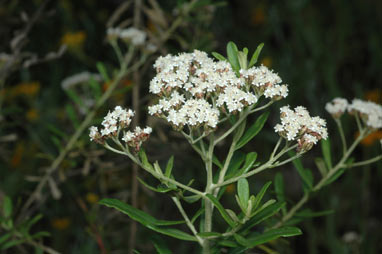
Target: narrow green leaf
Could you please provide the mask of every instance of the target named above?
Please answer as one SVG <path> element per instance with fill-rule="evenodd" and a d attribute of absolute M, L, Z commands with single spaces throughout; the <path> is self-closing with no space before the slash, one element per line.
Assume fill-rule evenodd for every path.
<path fill-rule="evenodd" d="M 326 176 L 328 172 L 325 162 L 322 158 L 315 158 L 315 163 L 322 177 L 325 177 Z"/>
<path fill-rule="evenodd" d="M 203 238 L 215 237 L 219 237 L 223 235 L 222 234 L 217 232 L 201 232 L 197 234 L 199 236 Z"/>
<path fill-rule="evenodd" d="M 172 253 L 166 244 L 163 239 L 162 239 L 157 235 L 152 240 L 152 241 L 156 250 L 158 254 L 170 254 Z"/>
<path fill-rule="evenodd" d="M 235 239 L 237 243 L 239 243 L 241 245 L 246 246 L 248 245 L 247 240 L 246 238 L 240 235 L 235 233 L 234 236 Z"/>
<path fill-rule="evenodd" d="M 14 246 L 19 245 L 26 241 L 28 239 L 21 239 L 17 240 L 12 240 L 7 242 L 3 245 L 0 248 L 2 250 L 4 250 L 10 248 Z"/>
<path fill-rule="evenodd" d="M 279 172 L 278 172 L 275 177 L 275 182 L 274 180 L 275 187 L 275 191 L 277 199 L 280 202 L 284 202 L 285 200 L 284 184 L 283 175 Z M 282 209 L 283 214 L 287 213 L 286 212 L 286 208 L 285 205 Z"/>
<path fill-rule="evenodd" d="M 248 205 L 249 195 L 249 185 L 247 179 L 243 178 L 241 178 L 237 183 L 237 190 L 239 199 L 242 206 L 243 207 L 245 208 L 245 212 L 246 210 Z"/>
<path fill-rule="evenodd" d="M 144 149 L 142 148 L 141 148 L 138 154 L 143 165 L 147 167 L 151 170 L 154 170 L 153 166 L 149 163 L 147 156 Z"/>
<path fill-rule="evenodd" d="M 302 179 L 303 183 L 303 186 L 305 191 L 309 191 L 312 189 L 313 185 L 313 178 L 312 174 L 310 170 L 304 168 L 302 162 L 300 158 L 296 158 L 298 159 L 292 160 L 293 164 L 297 170 L 298 173 Z M 290 158 L 291 157 L 295 156 L 296 153 L 294 151 L 290 151 L 289 154 Z"/>
<path fill-rule="evenodd" d="M 220 168 L 223 168 L 223 165 L 222 164 L 214 154 L 213 156 L 213 160 L 212 160 L 214 164 Z"/>
<path fill-rule="evenodd" d="M 257 158 L 257 153 L 255 152 L 251 152 L 246 155 L 246 157 L 245 162 L 243 166 L 238 172 L 238 173 L 234 175 L 237 176 L 247 173 L 250 169 L 252 169 L 254 165 Z"/>
<path fill-rule="evenodd" d="M 255 137 L 261 130 L 263 127 L 269 115 L 269 112 L 266 112 L 264 113 L 258 117 L 254 124 L 246 131 L 242 137 L 238 142 L 236 145 L 236 149 L 238 149 L 242 147 Z"/>
<path fill-rule="evenodd" d="M 3 215 L 5 218 L 9 218 L 11 215 L 13 211 L 13 208 L 12 201 L 9 196 L 5 195 L 7 196 L 4 196 L 3 203 Z"/>
<path fill-rule="evenodd" d="M 197 241 L 196 237 L 182 231 L 177 229 L 171 228 L 164 228 L 154 227 L 150 227 L 152 230 L 165 235 L 170 236 L 174 238 L 186 241 Z"/>
<path fill-rule="evenodd" d="M 332 168 L 331 148 L 331 146 L 330 140 L 328 137 L 325 141 L 325 139 L 321 139 L 321 146 L 322 152 L 326 165 L 329 170 Z"/>
<path fill-rule="evenodd" d="M 196 195 L 184 196 L 182 197 L 185 201 L 189 203 L 193 203 L 199 200 L 201 197 L 200 195 L 194 194 Z"/>
<path fill-rule="evenodd" d="M 318 217 L 329 215 L 334 213 L 334 210 L 328 210 L 315 212 L 310 210 L 311 209 L 306 209 L 304 210 L 299 212 L 295 214 L 295 217 L 305 218 L 309 218 Z"/>
<path fill-rule="evenodd" d="M 209 194 L 206 195 L 216 207 L 222 216 L 225 221 L 232 227 L 236 226 L 235 225 L 235 222 L 233 220 L 229 215 L 221 204 L 213 195 Z"/>
<path fill-rule="evenodd" d="M 272 183 L 271 181 L 268 181 L 261 189 L 256 197 L 255 203 L 253 207 L 253 210 L 256 210 L 259 206 L 267 190 Z"/>
<path fill-rule="evenodd" d="M 78 128 L 80 124 L 75 111 L 72 105 L 70 104 L 66 104 L 66 105 L 65 109 L 67 114 L 69 118 L 72 123 L 73 127 L 76 129 Z"/>
<path fill-rule="evenodd" d="M 272 229 L 256 236 L 245 239 L 245 238 L 241 237 L 240 240 L 239 244 L 241 244 L 246 247 L 251 248 L 252 248 L 258 245 L 263 244 L 276 239 L 280 237 L 289 237 L 299 235 L 303 234 L 302 233 L 300 229 L 296 227 L 284 227 L 282 228 Z"/>
<path fill-rule="evenodd" d="M 212 55 L 217 59 L 222 61 L 226 61 L 227 59 L 222 55 L 216 52 L 212 52 Z"/>
<path fill-rule="evenodd" d="M 236 45 L 231 41 L 227 44 L 227 53 L 228 61 L 229 61 L 231 65 L 233 70 L 237 73 L 240 69 L 240 67 L 238 57 L 238 50 Z"/>
<path fill-rule="evenodd" d="M 204 210 L 204 207 L 203 207 L 199 209 L 192 218 L 191 221 L 192 224 L 198 219 L 201 214 L 203 214 Z"/>
<path fill-rule="evenodd" d="M 229 165 L 227 171 L 225 178 L 225 180 L 230 178 L 238 174 L 238 170 L 246 159 L 246 154 L 240 151 L 236 151 L 233 155 Z"/>
<path fill-rule="evenodd" d="M 116 199 L 103 199 L 98 203 L 115 209 L 116 209 L 121 212 L 128 215 L 130 218 L 138 222 L 151 229 L 152 229 L 153 226 L 161 226 L 172 225 L 181 224 L 185 222 L 183 221 L 176 221 L 158 220 L 150 215 L 121 201 Z"/>
<path fill-rule="evenodd" d="M 102 92 L 101 85 L 92 77 L 90 77 L 89 82 L 88 82 L 92 90 L 94 98 L 97 100 L 102 96 Z"/>
<path fill-rule="evenodd" d="M 66 93 L 71 100 L 79 107 L 85 108 L 85 104 L 84 106 L 83 101 L 77 94 L 74 90 L 65 90 Z"/>
<path fill-rule="evenodd" d="M 171 174 L 173 167 L 174 156 L 171 156 L 171 157 L 168 162 L 166 166 L 165 175 L 166 177 L 170 177 L 171 175 Z"/>
<path fill-rule="evenodd" d="M 276 214 L 282 207 L 286 205 L 286 203 L 284 202 L 277 202 L 275 203 L 270 205 L 261 210 L 258 211 L 244 226 L 242 230 L 245 231 L 246 231 L 252 228 L 256 225 L 267 219 L 272 216 Z"/>
<path fill-rule="evenodd" d="M 99 72 L 105 81 L 108 82 L 110 81 L 110 77 L 109 77 L 105 68 L 102 62 L 97 62 L 96 66 Z"/>
<path fill-rule="evenodd" d="M 229 240 L 221 240 L 217 242 L 217 244 L 222 246 L 229 247 L 233 248 L 238 246 L 236 242 Z"/>
<path fill-rule="evenodd" d="M 155 192 L 164 193 L 171 191 L 173 191 L 177 189 L 175 188 L 170 188 L 166 186 L 164 189 L 163 186 L 159 188 L 156 188 L 150 185 L 143 180 L 141 178 L 137 177 L 138 181 L 147 188 Z"/>
<path fill-rule="evenodd" d="M 264 43 L 261 43 L 257 48 L 253 55 L 252 56 L 248 66 L 248 68 L 250 68 L 257 63 L 258 58 L 261 51 L 264 45 Z"/>

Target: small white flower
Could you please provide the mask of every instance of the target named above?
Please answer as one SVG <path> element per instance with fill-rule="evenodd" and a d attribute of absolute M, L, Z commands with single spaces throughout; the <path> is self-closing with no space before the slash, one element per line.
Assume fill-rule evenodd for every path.
<path fill-rule="evenodd" d="M 349 112 L 355 111 L 361 114 L 361 116 L 367 126 L 374 129 L 378 129 L 382 128 L 382 106 L 373 102 L 369 101 L 364 101 L 359 99 L 355 99 L 351 102 L 353 103 L 347 106 L 349 107 L 347 108 Z"/>
<path fill-rule="evenodd" d="M 122 40 L 126 40 L 131 42 L 132 44 L 137 46 L 145 44 L 144 43 L 146 38 L 146 34 L 145 32 L 133 27 L 129 27 L 131 28 L 124 29 L 120 31 L 120 35 L 119 35 Z"/>
<path fill-rule="evenodd" d="M 131 141 L 135 138 L 135 134 L 130 131 L 127 131 L 122 138 L 123 141 L 127 143 Z"/>
<path fill-rule="evenodd" d="M 340 117 L 346 110 L 348 106 L 348 102 L 346 99 L 337 97 L 330 102 L 328 102 L 325 106 L 326 111 L 335 117 Z"/>
<path fill-rule="evenodd" d="M 89 129 L 90 132 L 89 135 L 91 141 L 95 140 L 99 134 L 98 129 L 97 127 L 93 126 L 92 125 Z"/>

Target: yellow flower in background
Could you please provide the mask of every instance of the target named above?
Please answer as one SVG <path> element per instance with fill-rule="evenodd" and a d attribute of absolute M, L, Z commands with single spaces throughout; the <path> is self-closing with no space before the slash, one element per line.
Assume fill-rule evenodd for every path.
<path fill-rule="evenodd" d="M 86 197 L 87 202 L 89 202 L 91 204 L 97 203 L 99 199 L 99 196 L 94 193 L 87 193 L 85 199 Z"/>
<path fill-rule="evenodd" d="M 230 194 L 235 192 L 236 188 L 235 184 L 229 184 L 226 189 L 226 192 Z"/>
<path fill-rule="evenodd" d="M 361 141 L 361 144 L 365 146 L 370 146 L 374 144 L 374 143 L 380 141 L 378 140 L 382 139 L 382 131 L 377 131 L 375 132 L 374 132 L 370 134 Z M 359 135 L 357 132 L 357 136 Z"/>
<path fill-rule="evenodd" d="M 39 91 L 41 86 L 39 82 L 35 81 L 31 82 L 26 82 L 20 83 L 17 85 L 8 89 L 5 93 L 5 94 L 10 96 L 13 97 L 22 95 L 32 97 L 36 96 Z"/>
<path fill-rule="evenodd" d="M 81 47 L 83 44 L 87 36 L 85 32 L 84 31 L 80 31 L 78 32 L 71 32 L 65 33 L 61 39 L 61 44 L 65 44 L 66 45 L 70 48 L 70 47 L 72 48 Z"/>
<path fill-rule="evenodd" d="M 367 91 L 365 94 L 365 99 L 369 101 L 371 101 L 377 103 L 382 103 L 382 89 L 375 89 L 373 90 Z"/>
<path fill-rule="evenodd" d="M 63 217 L 61 218 L 57 218 L 53 219 L 51 223 L 52 227 L 58 230 L 64 230 L 68 228 L 70 226 L 71 222 L 69 218 L 67 217 Z"/>
<path fill-rule="evenodd" d="M 266 57 L 262 59 L 261 64 L 262 64 L 267 67 L 270 68 L 272 65 L 272 59 L 270 57 Z"/>
<path fill-rule="evenodd" d="M 251 23 L 254 25 L 259 25 L 264 23 L 266 19 L 265 11 L 264 8 L 263 4 L 252 9 L 251 14 Z"/>
<path fill-rule="evenodd" d="M 31 122 L 32 122 L 38 119 L 39 115 L 38 116 L 38 111 L 34 108 L 29 109 L 26 113 L 26 118 Z"/>

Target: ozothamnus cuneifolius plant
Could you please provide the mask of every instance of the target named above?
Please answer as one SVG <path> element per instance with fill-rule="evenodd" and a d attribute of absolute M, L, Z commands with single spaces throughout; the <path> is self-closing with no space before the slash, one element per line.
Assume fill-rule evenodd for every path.
<path fill-rule="evenodd" d="M 204 254 L 225 252 L 230 253 L 239 253 L 278 238 L 298 235 L 302 232 L 296 227 L 284 225 L 297 214 L 312 193 L 333 181 L 343 173 L 346 168 L 364 165 L 382 159 L 381 155 L 366 161 L 355 162 L 349 158 L 351 154 L 362 139 L 373 131 L 382 128 L 382 107 L 370 102 L 364 102 L 356 99 L 349 106 L 345 99 L 337 99 L 325 106 L 338 125 L 343 147 L 343 155 L 337 164 L 333 165 L 325 119 L 316 116 L 311 117 L 307 109 L 301 106 L 292 109 L 288 106 L 281 107 L 280 113 L 281 122 L 273 128 L 280 137 L 267 162 L 256 162 L 257 152 L 249 152 L 234 170 L 230 166 L 235 152 L 251 141 L 262 129 L 270 112 L 261 113 L 253 124 L 247 127 L 247 119 L 249 115 L 264 110 L 276 101 L 286 97 L 288 93 L 288 88 L 278 75 L 264 66 L 254 66 L 263 45 L 259 46 L 248 62 L 248 48 L 239 51 L 234 43 L 230 42 L 227 46 L 227 59 L 218 53 L 212 53 L 219 61 L 208 57 L 206 53 L 196 50 L 192 53 L 182 53 L 176 56 L 170 55 L 158 58 L 154 65 L 157 75 L 150 81 L 150 92 L 159 97 L 157 103 L 148 107 L 149 114 L 162 118 L 185 137 L 204 162 L 206 173 L 206 184 L 204 190 L 195 189 L 192 185 L 179 182 L 172 174 L 174 157 L 170 158 L 165 169 L 161 168 L 158 162 L 151 163 L 142 147 L 142 143 L 148 139 L 153 129 L 136 127 L 134 131 L 128 131 L 133 111 L 124 109 L 118 106 L 104 118 L 102 130 L 95 127 L 90 127 L 90 138 L 112 151 L 125 155 L 161 182 L 158 188 L 141 181 L 145 186 L 156 192 L 169 193 L 184 220 L 180 221 L 169 221 L 159 220 L 129 205 L 114 199 L 103 199 L 101 204 L 118 209 L 140 223 L 157 232 L 183 240 L 198 242 Z M 286 205 L 281 174 L 276 174 L 275 186 L 278 202 L 274 198 L 264 202 L 263 198 L 271 183 L 266 183 L 256 195 L 251 195 L 247 178 L 265 170 L 281 166 L 292 161 L 303 181 L 304 195 L 298 203 L 288 209 Z M 323 158 L 317 158 L 315 162 L 322 176 L 321 180 L 314 186 L 312 171 L 304 168 L 300 157 L 321 140 L 323 150 Z M 360 133 L 352 145 L 348 148 L 339 117 L 346 111 L 355 116 Z M 240 214 L 224 207 L 219 200 L 225 190 L 225 186 L 237 182 L 237 193 L 236 198 Z M 224 138 L 232 141 L 225 158 L 222 162 L 213 154 L 216 147 Z M 227 224 L 227 229 L 223 232 L 216 232 L 213 226 L 213 214 L 215 207 Z M 200 210 L 192 216 L 182 206 L 182 201 L 191 203 L 200 201 Z M 192 234 L 174 228 L 169 226 L 185 222 Z M 201 227 L 194 226 L 199 219 Z M 281 215 L 275 220 L 275 214 Z"/>

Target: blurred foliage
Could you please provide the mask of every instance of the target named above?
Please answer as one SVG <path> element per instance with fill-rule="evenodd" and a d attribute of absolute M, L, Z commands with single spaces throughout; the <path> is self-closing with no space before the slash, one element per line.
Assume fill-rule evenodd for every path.
<path fill-rule="evenodd" d="M 153 75 L 151 64 L 158 55 L 198 49 L 206 51 L 224 52 L 227 41 L 235 41 L 240 48 L 247 46 L 252 52 L 261 41 L 265 44 L 260 59 L 261 63 L 279 72 L 285 83 L 290 84 L 290 93 L 285 104 L 306 106 L 315 115 L 330 118 L 324 111 L 324 103 L 337 96 L 349 98 L 358 97 L 382 103 L 382 74 L 380 70 L 382 61 L 382 2 L 378 0 L 324 0 L 256 1 L 234 0 L 223 2 L 199 0 L 196 12 L 187 18 L 158 54 L 148 60 L 148 64 L 142 72 L 141 106 L 144 113 L 151 99 L 147 94 L 148 83 Z M 17 62 L 1 83 L 0 156 L 0 197 L 11 197 L 16 218 L 28 196 L 35 188 L 40 176 L 51 163 L 76 129 L 76 118 L 79 122 L 88 111 L 81 108 L 60 85 L 69 76 L 86 71 L 98 73 L 96 62 L 101 61 L 110 74 L 115 70 L 117 59 L 112 49 L 105 41 L 106 22 L 123 1 L 75 1 L 48 1 L 43 14 L 32 26 L 22 51 L 27 55 L 31 52 L 41 58 L 50 52 L 57 52 L 64 43 L 67 47 L 66 52 L 57 59 L 26 68 L 22 66 L 23 59 Z M 124 159 L 91 145 L 85 132 L 63 161 L 49 186 L 44 189 L 43 202 L 33 206 L 26 212 L 28 219 L 41 213 L 44 217 L 32 228 L 34 232 L 50 231 L 51 235 L 42 239 L 44 244 L 62 253 L 126 253 L 128 229 L 129 219 L 97 204 L 99 198 L 112 196 L 129 201 L 132 165 Z M 335 210 L 334 214 L 303 223 L 303 236 L 287 242 L 278 242 L 270 246 L 282 253 L 382 253 L 381 194 L 382 162 L 365 168 L 350 170 L 333 185 L 323 190 L 308 205 L 314 210 L 320 210 L 324 207 Z M 163 164 L 172 153 L 175 157 L 175 168 L 186 169 L 173 173 L 185 182 L 204 172 L 197 172 L 202 162 L 197 160 L 185 141 L 168 127 L 144 115 L 143 119 L 155 125 L 156 134 L 147 150 L 153 159 L 157 159 Z M 0 52 L 11 54 L 11 42 L 16 31 L 27 26 L 36 10 L 42 5 L 43 1 L 0 0 Z M 160 198 L 141 186 L 138 197 L 138 208 L 167 219 L 179 219 L 180 215 L 174 213 L 174 206 L 166 196 Z M 245 148 L 269 154 L 276 139 L 272 129 L 278 118 L 278 110 L 274 110 L 258 142 Z M 116 104 L 131 105 L 132 76 L 126 78 L 99 112 L 99 117 Z M 301 182 L 291 164 L 278 171 L 284 175 L 287 196 L 298 198 Z M 381 150 L 377 141 L 382 137 L 380 131 L 363 140 L 363 148 L 356 151 L 360 161 Z M 155 237 L 147 229 L 138 227 L 137 248 L 141 253 L 154 253 L 156 247 L 149 242 Z M 158 1 L 168 19 L 180 12 L 185 0 Z M 196 253 L 188 243 L 176 246 L 171 238 L 164 238 L 174 253 Z M 249 182 L 257 192 L 273 176 L 273 172 Z M 143 29 L 160 35 L 161 24 L 145 18 Z M 222 202 L 234 204 L 235 185 L 229 185 Z M 76 88 L 82 102 L 90 99 L 88 84 Z M 347 137 L 355 137 L 353 125 L 344 124 Z M 26 245 L 13 252 L 5 251 L 1 253 L 32 253 Z M 134 12 L 131 8 L 123 15 L 130 23 Z M 318 151 L 311 151 L 311 165 Z M 106 90 L 109 84 L 103 80 L 102 89 Z M 188 205 L 186 209 L 195 212 L 195 207 Z M 9 229 L 1 228 L 0 237 Z M 16 226 L 28 221 L 20 219 Z M 259 253 L 268 253 L 265 246 Z M 4 64 L 0 56 L 0 67 Z M 338 144 L 335 150 L 341 152 Z"/>

